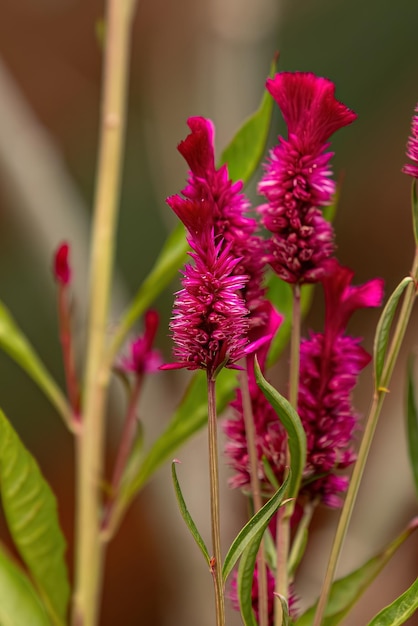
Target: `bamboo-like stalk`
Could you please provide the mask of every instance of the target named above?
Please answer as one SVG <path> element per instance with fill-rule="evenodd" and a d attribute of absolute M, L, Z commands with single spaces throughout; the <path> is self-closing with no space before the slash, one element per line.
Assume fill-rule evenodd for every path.
<path fill-rule="evenodd" d="M 106 335 L 114 254 L 114 247 L 120 189 L 121 165 L 125 131 L 127 80 L 129 63 L 130 33 L 134 4 L 132 0 L 107 0 L 106 28 L 103 73 L 103 88 L 100 143 L 91 249 L 90 271 L 89 314 L 84 395 L 82 411 L 82 429 L 78 439 L 77 462 L 77 498 L 75 590 L 72 621 L 73 626 L 95 626 L 98 620 L 103 558 L 103 549 L 99 539 L 99 532 L 101 512 L 101 488 L 104 447 L 104 419 L 110 368 L 102 369 L 103 357 L 106 345 Z"/>

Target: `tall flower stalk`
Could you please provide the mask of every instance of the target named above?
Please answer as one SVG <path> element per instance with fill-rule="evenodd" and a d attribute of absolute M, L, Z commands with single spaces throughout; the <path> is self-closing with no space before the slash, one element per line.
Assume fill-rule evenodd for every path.
<path fill-rule="evenodd" d="M 89 316 L 84 395 L 82 409 L 82 427 L 77 444 L 77 495 L 75 591 L 72 622 L 74 626 L 93 626 L 97 623 L 103 563 L 103 546 L 98 538 L 101 519 L 101 487 L 103 464 L 104 432 L 104 418 L 110 369 L 102 370 L 106 347 L 106 333 L 114 252 L 114 244 L 121 176 L 121 161 L 125 132 L 127 80 L 129 61 L 131 23 L 135 4 L 134 0 L 108 0 L 106 16 L 106 34 L 104 54 L 104 75 L 99 156 L 91 250 Z"/>

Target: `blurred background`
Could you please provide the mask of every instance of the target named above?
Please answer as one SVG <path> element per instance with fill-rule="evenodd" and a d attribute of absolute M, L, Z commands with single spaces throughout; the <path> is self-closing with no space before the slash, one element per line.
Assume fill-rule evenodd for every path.
<path fill-rule="evenodd" d="M 409 205 L 410 181 L 401 173 L 411 117 L 418 98 L 418 3 L 414 0 L 310 0 L 177 0 L 139 0 L 134 25 L 127 140 L 115 278 L 114 321 L 147 273 L 174 220 L 164 199 L 183 188 L 187 169 L 175 148 L 187 134 L 186 117 L 199 114 L 213 119 L 217 128 L 216 143 L 219 152 L 259 102 L 274 51 L 280 51 L 280 70 L 310 70 L 336 81 L 337 97 L 358 113 L 356 124 L 339 132 L 333 141 L 335 174 L 345 176 L 336 224 L 339 260 L 355 269 L 358 284 L 379 275 L 385 279 L 387 295 L 410 269 L 413 252 Z M 100 99 L 101 53 L 95 29 L 104 12 L 104 3 L 93 0 L 0 0 L 0 296 L 58 380 L 63 383 L 51 266 L 53 251 L 64 238 L 71 242 L 76 294 L 76 320 L 81 368 L 86 295 L 89 227 L 94 188 Z M 138 499 L 109 549 L 101 625 L 210 626 L 214 623 L 211 579 L 178 513 L 168 465 L 163 466 Z M 383 414 L 338 573 L 344 574 L 383 547 L 417 512 L 405 445 L 403 403 L 405 359 L 417 343 L 415 315 Z M 0 404 L 34 455 L 58 496 L 60 516 L 72 552 L 74 491 L 72 440 L 34 384 L 5 356 L 0 353 Z M 358 608 L 345 621 L 346 626 L 361 626 L 409 585 L 417 572 L 417 541 L 412 537 L 368 591 Z M 204 534 L 209 537 L 206 471 L 206 435 L 202 432 L 176 454 L 182 461 L 180 477 L 191 510 Z M 149 380 L 141 413 L 146 429 L 146 446 L 163 430 L 181 393 L 182 378 L 166 373 Z M 316 596 L 329 546 L 329 534 L 337 520 L 337 513 L 321 510 L 313 522 L 314 541 L 302 569 L 297 590 L 303 608 Z M 226 546 L 246 518 L 243 498 L 226 487 L 228 469 L 224 467 L 223 515 Z M 351 329 L 370 350 L 377 311 L 358 312 Z M 168 292 L 158 301 L 162 319 L 159 342 L 168 360 L 171 348 L 167 328 L 173 296 Z M 116 385 L 109 426 L 109 459 L 118 439 L 121 392 Z M 372 390 L 371 370 L 367 368 L 355 397 L 360 413 L 366 413 Z M 321 315 L 312 311 L 304 327 L 321 329 Z M 272 139 L 285 128 L 276 110 Z M 230 626 L 241 624 L 237 614 L 230 615 Z M 257 203 L 254 184 L 248 190 Z"/>

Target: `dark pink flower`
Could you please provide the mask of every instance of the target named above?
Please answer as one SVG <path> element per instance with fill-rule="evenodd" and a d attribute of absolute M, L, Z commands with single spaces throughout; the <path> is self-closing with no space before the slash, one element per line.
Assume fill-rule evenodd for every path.
<path fill-rule="evenodd" d="M 406 164 L 402 169 L 403 172 L 417 179 L 418 177 L 418 104 L 415 109 L 416 116 L 415 114 L 412 119 L 411 129 L 411 133 L 407 145 L 407 150 L 406 154 L 408 158 L 415 162 L 412 164 Z"/>
<path fill-rule="evenodd" d="M 126 372 L 133 372 L 140 376 L 147 372 L 148 373 L 157 371 L 162 363 L 161 355 L 159 351 L 153 349 L 153 345 L 159 322 L 159 317 L 157 312 L 153 310 L 148 310 L 145 315 L 145 326 L 144 333 L 132 341 L 130 345 L 130 353 L 129 357 L 122 357 L 120 361 L 120 368 Z"/>
<path fill-rule="evenodd" d="M 63 242 L 58 248 L 55 253 L 54 257 L 54 261 L 53 270 L 55 278 L 57 282 L 63 285 L 69 284 L 71 277 L 71 270 L 68 259 L 69 255 L 69 245 L 67 242 Z"/>
<path fill-rule="evenodd" d="M 257 230 L 257 221 L 248 215 L 250 208 L 249 201 L 242 192 L 242 181 L 232 182 L 229 178 L 227 166 L 215 167 L 214 144 L 214 127 L 211 121 L 202 117 L 190 117 L 187 122 L 191 132 L 179 145 L 178 149 L 187 162 L 190 168 L 187 186 L 182 191 L 184 198 L 175 195 L 167 200 L 171 207 L 176 213 L 182 203 L 206 212 L 206 208 L 210 211 L 215 240 L 222 236 L 226 245 L 230 245 L 230 254 L 239 260 L 234 270 L 234 274 L 247 276 L 247 280 L 241 291 L 250 314 L 249 322 L 251 329 L 263 323 L 263 306 L 265 290 L 263 286 L 263 275 L 266 259 L 263 240 L 255 234 Z M 183 218 L 184 222 L 190 233 L 190 227 Z M 206 215 L 203 219 L 208 219 Z"/>
<path fill-rule="evenodd" d="M 327 263 L 328 274 L 322 281 L 325 295 L 326 311 L 324 333 L 312 333 L 301 345 L 298 409 L 307 437 L 307 462 L 304 473 L 304 484 L 303 491 L 311 497 L 319 496 L 325 504 L 336 507 L 340 505 L 339 493 L 345 491 L 348 479 L 337 472 L 354 463 L 356 456 L 353 445 L 353 437 L 358 421 L 358 417 L 352 406 L 351 395 L 360 372 L 369 362 L 371 357 L 360 345 L 360 339 L 345 334 L 345 329 L 352 314 L 359 308 L 380 306 L 383 295 L 383 283 L 379 278 L 357 287 L 350 285 L 353 275 L 352 271 L 333 260 Z"/>
<path fill-rule="evenodd" d="M 259 185 L 259 192 L 266 197 L 267 203 L 259 207 L 265 226 L 272 234 L 269 244 L 269 261 L 274 270 L 281 278 L 290 283 L 317 282 L 324 274 L 324 263 L 334 253 L 333 228 L 323 217 L 321 207 L 330 204 L 335 188 L 329 163 L 332 156 L 327 141 L 335 131 L 355 120 L 356 114 L 334 98 L 335 86 L 327 79 L 318 77 L 311 73 L 295 73 L 283 72 L 268 80 L 267 87 L 279 106 L 288 127 L 288 139 L 279 138 L 279 143 L 271 151 L 264 175 Z"/>

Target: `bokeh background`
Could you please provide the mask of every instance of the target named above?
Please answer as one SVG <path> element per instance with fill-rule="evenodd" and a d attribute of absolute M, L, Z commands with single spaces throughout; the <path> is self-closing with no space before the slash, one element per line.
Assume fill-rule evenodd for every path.
<path fill-rule="evenodd" d="M 413 252 L 409 205 L 410 181 L 400 172 L 413 109 L 418 99 L 418 3 L 414 0 L 188 0 L 139 0 L 134 26 L 127 140 L 118 240 L 114 320 L 142 280 L 174 222 L 164 199 L 184 186 L 186 168 L 175 147 L 187 133 L 186 120 L 189 115 L 205 115 L 215 120 L 217 150 L 226 144 L 243 121 L 259 104 L 272 55 L 280 50 L 280 70 L 310 70 L 336 81 L 337 96 L 358 113 L 358 122 L 339 132 L 333 142 L 335 175 L 345 174 L 336 222 L 339 259 L 355 270 L 357 283 L 382 275 L 388 294 L 409 270 Z M 58 339 L 51 262 L 53 251 L 63 238 L 71 240 L 76 292 L 76 328 L 79 338 L 79 360 L 82 367 L 89 228 L 94 189 L 100 97 L 101 53 L 95 30 L 104 13 L 104 3 L 93 0 L 0 0 L 0 295 L 58 380 L 63 380 Z M 211 579 L 177 511 L 168 465 L 164 465 L 138 499 L 109 550 L 101 624 L 105 626 L 209 626 L 213 624 Z M 405 447 L 403 402 L 404 371 L 407 354 L 417 346 L 416 315 L 382 417 L 339 571 L 345 573 L 386 544 L 417 512 Z M 59 498 L 60 516 L 72 551 L 74 492 L 72 443 L 59 420 L 32 382 L 1 353 L 0 358 L 0 404 L 38 461 Z M 412 582 L 417 570 L 417 542 L 412 538 L 378 579 L 346 622 L 346 626 L 361 626 Z M 204 432 L 178 451 L 185 494 L 200 528 L 209 534 L 206 471 L 206 440 Z M 141 413 L 146 425 L 147 445 L 165 427 L 184 380 L 164 373 L 158 381 L 150 380 Z M 336 512 L 320 511 L 314 521 L 314 547 L 308 551 L 298 590 L 303 607 L 315 596 L 329 547 L 329 534 L 337 520 Z M 245 506 L 239 494 L 231 493 L 226 486 L 228 470 L 224 468 L 223 510 L 226 545 L 244 520 Z M 352 325 L 352 334 L 363 335 L 370 350 L 377 312 L 359 312 Z M 170 343 L 166 333 L 173 293 L 165 293 L 158 303 L 163 318 L 158 342 L 169 359 Z M 117 440 L 121 404 L 120 390 L 115 386 L 109 426 L 109 460 Z M 366 413 L 371 393 L 371 369 L 363 377 L 355 399 L 360 412 Z M 320 329 L 320 300 L 304 326 Z M 272 137 L 285 129 L 276 110 Z M 238 616 L 230 614 L 230 626 L 239 625 Z M 249 191 L 256 203 L 254 184 Z"/>

